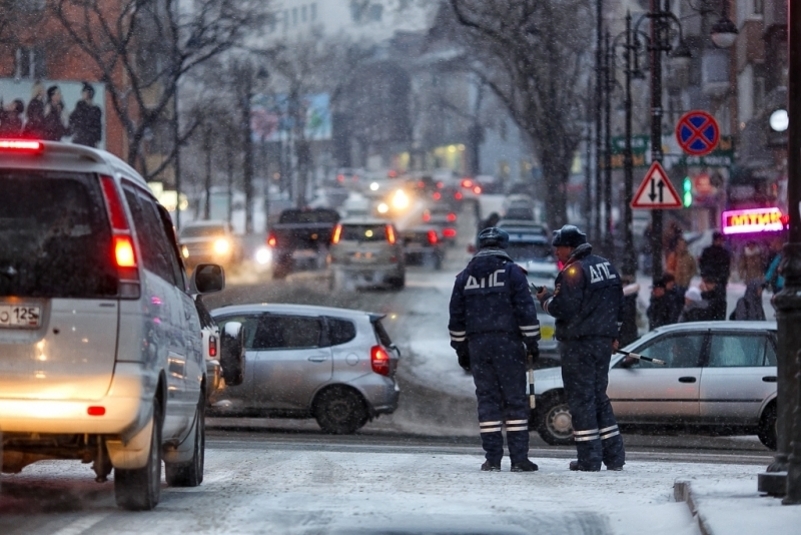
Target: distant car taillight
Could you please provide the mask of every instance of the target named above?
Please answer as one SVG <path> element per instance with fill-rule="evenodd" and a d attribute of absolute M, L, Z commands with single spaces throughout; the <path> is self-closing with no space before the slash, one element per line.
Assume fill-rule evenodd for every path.
<path fill-rule="evenodd" d="M 332 235 L 331 244 L 335 244 L 339 243 L 341 236 L 342 230 L 342 226 L 341 224 L 337 224 L 334 229 L 334 231 Z"/>
<path fill-rule="evenodd" d="M 461 181 L 461 185 L 463 188 L 470 189 L 473 187 L 473 183 L 472 180 L 468 179 L 464 179 Z"/>
<path fill-rule="evenodd" d="M 396 240 L 395 233 L 393 228 L 390 224 L 386 226 L 386 231 L 387 239 L 390 244 L 395 244 Z"/>
<path fill-rule="evenodd" d="M 463 195 L 460 191 L 456 191 L 454 194 L 454 198 L 457 200 L 462 200 L 463 196 Z"/>
<path fill-rule="evenodd" d="M 140 286 L 134 242 L 122 202 L 113 177 L 104 175 L 100 177 L 102 189 L 113 234 L 112 241 L 112 257 L 117 269 L 119 281 L 119 296 L 125 298 L 138 298 L 140 294 Z"/>
<path fill-rule="evenodd" d="M 216 357 L 217 355 L 218 348 L 217 347 L 217 337 L 214 335 L 210 335 L 209 338 L 209 356 L 212 357 Z"/>
<path fill-rule="evenodd" d="M 371 364 L 373 372 L 381 375 L 388 376 L 390 372 L 390 357 L 386 350 L 381 345 L 376 345 L 371 348 Z"/>
<path fill-rule="evenodd" d="M 456 229 L 448 227 L 448 228 L 443 229 L 443 237 L 448 238 L 455 238 L 457 233 Z"/>
<path fill-rule="evenodd" d="M 441 193 L 437 191 L 432 194 L 432 198 L 437 201 L 441 199 Z"/>
<path fill-rule="evenodd" d="M 267 241 L 267 245 L 274 248 L 277 244 L 277 240 L 275 234 L 271 232 L 268 236 Z"/>
<path fill-rule="evenodd" d="M 482 190 L 483 189 L 479 186 L 477 185 L 473 187 L 473 192 L 478 195 L 479 194 L 481 194 Z"/>
<path fill-rule="evenodd" d="M 427 235 L 428 241 L 430 245 L 435 245 L 437 244 L 439 240 L 436 231 L 432 229 L 428 231 Z"/>
<path fill-rule="evenodd" d="M 422 218 L 423 222 L 429 222 L 431 218 L 431 216 L 430 212 L 426 210 L 423 214 Z"/>
<path fill-rule="evenodd" d="M 455 213 L 451 212 L 447 214 L 447 221 L 450 222 L 454 222 L 457 220 L 457 216 Z"/>

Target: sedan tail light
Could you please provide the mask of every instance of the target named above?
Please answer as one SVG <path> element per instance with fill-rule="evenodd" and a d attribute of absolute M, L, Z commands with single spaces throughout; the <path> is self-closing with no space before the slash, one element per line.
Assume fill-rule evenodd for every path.
<path fill-rule="evenodd" d="M 390 357 L 386 350 L 381 345 L 376 345 L 371 348 L 371 364 L 373 372 L 385 376 L 389 376 L 390 372 Z"/>
<path fill-rule="evenodd" d="M 438 237 L 436 231 L 432 229 L 427 232 L 428 243 L 431 245 L 435 245 L 439 242 Z"/>
<path fill-rule="evenodd" d="M 268 236 L 267 241 L 267 245 L 274 248 L 277 244 L 277 240 L 275 235 L 272 231 Z"/>
<path fill-rule="evenodd" d="M 443 236 L 446 238 L 455 238 L 457 233 L 456 229 L 448 227 L 443 230 Z"/>
<path fill-rule="evenodd" d="M 209 338 L 209 356 L 215 358 L 213 357 L 217 357 L 218 348 L 217 347 L 217 337 L 214 335 L 210 335 Z"/>

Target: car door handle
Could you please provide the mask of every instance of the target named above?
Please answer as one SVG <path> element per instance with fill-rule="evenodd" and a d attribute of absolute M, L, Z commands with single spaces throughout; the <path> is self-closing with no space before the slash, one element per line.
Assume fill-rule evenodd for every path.
<path fill-rule="evenodd" d="M 692 376 L 687 376 L 683 377 L 679 377 L 678 381 L 684 383 L 695 383 L 697 380 L 697 378 Z"/>
<path fill-rule="evenodd" d="M 777 377 L 775 376 L 766 376 L 762 378 L 763 383 L 764 382 L 771 383 L 776 383 L 777 381 Z"/>
<path fill-rule="evenodd" d="M 309 361 L 314 362 L 323 362 L 329 359 L 325 356 L 312 356 L 308 358 Z"/>

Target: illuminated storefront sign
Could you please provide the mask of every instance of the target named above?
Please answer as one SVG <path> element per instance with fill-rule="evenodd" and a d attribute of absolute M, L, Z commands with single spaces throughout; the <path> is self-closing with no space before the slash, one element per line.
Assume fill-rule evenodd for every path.
<path fill-rule="evenodd" d="M 782 231 L 785 227 L 787 222 L 787 217 L 783 215 L 779 208 L 773 207 L 768 208 L 762 208 L 724 211 L 722 214 L 722 227 L 723 233 L 729 235 L 738 234 Z"/>

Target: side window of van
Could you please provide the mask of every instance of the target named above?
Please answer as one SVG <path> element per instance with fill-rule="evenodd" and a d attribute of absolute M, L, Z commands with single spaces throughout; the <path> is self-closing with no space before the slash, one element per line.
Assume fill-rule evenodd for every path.
<path fill-rule="evenodd" d="M 125 186 L 124 190 L 126 199 L 131 210 L 141 251 L 143 264 L 145 268 L 154 273 L 173 285 L 180 285 L 170 264 L 169 257 L 170 251 L 163 228 L 159 221 L 155 206 L 136 192 L 135 187 Z"/>

